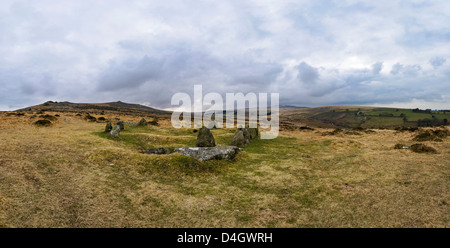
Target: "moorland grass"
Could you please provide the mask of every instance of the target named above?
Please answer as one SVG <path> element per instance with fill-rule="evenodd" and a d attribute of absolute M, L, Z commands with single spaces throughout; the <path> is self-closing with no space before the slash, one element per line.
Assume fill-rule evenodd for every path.
<path fill-rule="evenodd" d="M 316 132 L 282 132 L 276 140 L 255 140 L 232 160 L 199 161 L 179 154 L 151 155 L 142 153 L 144 149 L 163 146 L 172 148 L 195 145 L 196 134 L 190 129 L 173 129 L 167 120 L 160 120 L 161 126 L 134 127 L 126 125 L 120 139 L 114 139 L 102 132 L 105 124 L 86 121 L 68 114 L 60 113 L 61 117 L 50 127 L 35 127 L 31 118 L 1 115 L 0 128 L 0 226 L 7 227 L 449 227 L 449 165 L 450 148 L 448 139 L 431 144 L 440 153 L 434 154 L 416 153 L 402 149 L 392 149 L 396 143 L 404 144 L 413 139 L 415 133 L 380 130 L 373 134 L 349 135 L 320 135 L 333 130 L 320 129 Z M 235 129 L 214 129 L 213 133 L 218 144 L 227 145 L 232 140 Z"/>

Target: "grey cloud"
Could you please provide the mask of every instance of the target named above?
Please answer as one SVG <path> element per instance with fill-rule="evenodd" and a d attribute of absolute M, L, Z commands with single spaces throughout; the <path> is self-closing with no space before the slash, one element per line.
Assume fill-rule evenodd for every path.
<path fill-rule="evenodd" d="M 421 66 L 416 64 L 412 65 L 403 65 L 399 63 L 397 63 L 393 65 L 391 71 L 389 72 L 393 75 L 397 75 L 400 74 L 404 75 L 413 76 L 417 75 L 422 69 L 422 67 Z"/>
<path fill-rule="evenodd" d="M 443 71 L 437 74 L 432 71 L 423 71 L 419 65 L 408 65 L 404 66 L 398 63 L 397 68 L 402 77 L 393 77 L 388 74 L 375 74 L 370 70 L 365 69 L 342 71 L 335 72 L 326 68 L 322 68 L 318 71 L 320 79 L 306 93 L 304 89 L 294 92 L 285 92 L 288 96 L 292 98 L 297 95 L 297 102 L 287 99 L 283 101 L 286 104 L 297 104 L 309 106 L 332 105 L 369 105 L 374 103 L 381 104 L 387 104 L 395 102 L 409 102 L 413 99 L 423 100 L 429 102 L 438 102 L 447 101 L 444 94 L 450 90 L 450 85 L 441 83 L 449 79 L 447 74 Z M 425 80 L 428 84 L 424 84 Z M 294 89 L 288 89 L 290 91 Z"/>
<path fill-rule="evenodd" d="M 302 83 L 307 84 L 315 84 L 319 77 L 318 69 L 313 67 L 308 64 L 304 62 L 301 62 L 296 68 L 298 71 L 298 77 Z"/>
<path fill-rule="evenodd" d="M 379 74 L 383 67 L 383 62 L 377 62 L 373 64 L 372 67 L 372 73 L 375 74 Z"/>
<path fill-rule="evenodd" d="M 393 65 L 391 70 L 390 73 L 394 75 L 396 75 L 400 73 L 403 69 L 403 65 L 399 63 L 397 63 Z"/>
<path fill-rule="evenodd" d="M 32 95 L 37 92 L 37 88 L 34 84 L 26 82 L 21 84 L 21 92 L 25 94 L 26 95 Z"/>
<path fill-rule="evenodd" d="M 161 75 L 161 71 L 163 67 L 162 61 L 155 60 L 148 57 L 144 57 L 141 59 L 136 61 L 132 60 L 126 61 L 122 63 L 118 64 L 113 64 L 106 70 L 100 75 L 99 83 L 98 88 L 99 91 L 113 91 L 125 88 L 136 88 L 147 82 L 151 80 L 156 80 Z"/>
<path fill-rule="evenodd" d="M 403 74 L 414 76 L 418 74 L 422 69 L 423 68 L 419 65 L 408 65 L 403 68 Z"/>
<path fill-rule="evenodd" d="M 434 68 L 435 69 L 436 69 L 441 66 L 446 62 L 446 59 L 441 57 L 434 57 L 429 60 L 429 62 Z"/>
<path fill-rule="evenodd" d="M 421 47 L 430 46 L 434 45 L 438 43 L 446 43 L 450 42 L 450 30 L 446 29 L 442 30 L 427 30 L 415 32 L 406 32 L 405 35 L 400 38 L 399 42 L 404 45 L 410 47 Z"/>

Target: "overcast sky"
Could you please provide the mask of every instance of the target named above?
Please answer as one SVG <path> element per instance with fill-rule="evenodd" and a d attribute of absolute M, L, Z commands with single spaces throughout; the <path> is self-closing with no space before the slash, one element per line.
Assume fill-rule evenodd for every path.
<path fill-rule="evenodd" d="M 393 0 L 361 1 L 299 1 L 266 0 L 246 1 L 175 1 L 171 0 L 147 1 L 81 0 L 71 1 L 41 0 L 37 1 L 0 1 L 0 110 L 16 109 L 49 101 L 93 102 L 120 101 L 143 104 L 160 108 L 169 108 L 172 95 L 177 92 L 193 93 L 193 84 L 202 84 L 204 92 L 232 93 L 243 92 L 280 92 L 280 104 L 303 106 L 342 105 L 364 105 L 450 109 L 450 1 L 397 1 Z"/>

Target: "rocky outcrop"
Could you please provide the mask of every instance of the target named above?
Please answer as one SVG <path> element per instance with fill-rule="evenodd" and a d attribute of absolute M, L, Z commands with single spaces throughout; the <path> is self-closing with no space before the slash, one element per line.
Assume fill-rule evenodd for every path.
<path fill-rule="evenodd" d="M 227 146 L 225 147 L 192 147 L 176 148 L 174 151 L 193 158 L 197 159 L 201 161 L 205 161 L 215 159 L 233 159 L 236 155 L 240 150 L 243 150 L 238 147 L 234 146 Z"/>
<path fill-rule="evenodd" d="M 205 127 L 202 127 L 199 131 L 198 133 L 196 146 L 199 147 L 214 147 L 216 146 L 214 137 L 209 129 Z"/>

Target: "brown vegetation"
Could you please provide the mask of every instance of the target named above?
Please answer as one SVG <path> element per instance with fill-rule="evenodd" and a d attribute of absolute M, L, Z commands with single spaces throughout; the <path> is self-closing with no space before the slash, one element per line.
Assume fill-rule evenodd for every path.
<path fill-rule="evenodd" d="M 419 143 L 418 144 L 414 144 L 411 146 L 411 150 L 414 152 L 419 153 L 437 153 L 437 150 L 432 147 Z"/>

